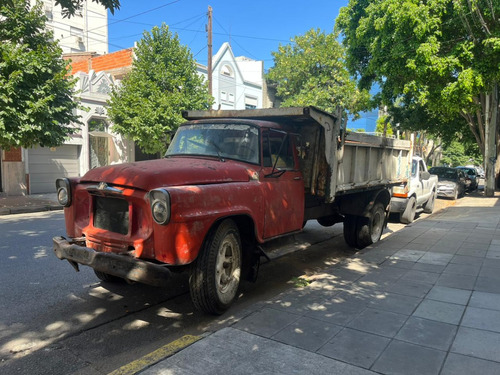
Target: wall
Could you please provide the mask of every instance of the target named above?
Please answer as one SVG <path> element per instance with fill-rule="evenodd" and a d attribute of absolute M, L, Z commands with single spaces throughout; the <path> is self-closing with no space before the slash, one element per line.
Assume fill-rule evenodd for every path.
<path fill-rule="evenodd" d="M 2 172 L 3 194 L 8 195 L 26 195 L 27 191 L 27 188 L 25 172 L 24 163 L 22 159 L 22 151 L 19 147 L 8 151 L 3 151 L 0 153 L 2 165 L 1 174 Z"/>
<path fill-rule="evenodd" d="M 63 18 L 61 6 L 55 4 L 55 0 L 43 0 L 42 10 L 48 19 L 46 28 L 54 32 L 54 39 L 59 40 L 59 43 L 64 53 L 70 53 L 88 51 L 100 54 L 104 54 L 108 53 L 108 27 L 107 10 L 101 5 L 89 0 L 83 2 L 82 10 L 74 16 L 70 18 Z M 29 0 L 32 6 L 36 3 L 36 0 Z"/>

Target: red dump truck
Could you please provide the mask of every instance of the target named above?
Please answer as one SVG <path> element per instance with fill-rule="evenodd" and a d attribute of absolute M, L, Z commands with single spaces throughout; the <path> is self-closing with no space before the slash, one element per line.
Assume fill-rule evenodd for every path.
<path fill-rule="evenodd" d="M 313 107 L 298 108 L 242 110 L 238 111 L 188 111 L 183 115 L 188 121 L 179 127 L 163 159 L 109 166 L 91 170 L 80 178 L 60 179 L 56 181 L 58 200 L 64 207 L 67 237 L 54 237 L 55 256 L 67 260 L 78 270 L 80 264 L 92 267 L 99 278 L 107 282 L 119 278 L 157 286 L 166 286 L 171 273 L 177 271 L 189 272 L 190 293 L 196 308 L 208 313 L 221 314 L 230 306 L 236 296 L 241 279 L 255 278 L 262 252 L 261 245 L 270 240 L 301 231 L 307 221 L 314 219 L 326 227 L 343 221 L 345 241 L 352 247 L 362 248 L 380 240 L 390 208 L 391 188 L 404 182 L 411 164 L 411 142 L 348 132 L 343 127 L 341 113 L 330 114 Z"/>

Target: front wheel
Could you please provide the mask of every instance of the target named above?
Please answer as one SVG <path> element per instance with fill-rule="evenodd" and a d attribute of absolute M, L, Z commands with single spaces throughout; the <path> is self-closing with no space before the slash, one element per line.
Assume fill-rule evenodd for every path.
<path fill-rule="evenodd" d="M 403 213 L 401 213 L 400 220 L 401 223 L 405 224 L 409 224 L 413 222 L 416 214 L 416 200 L 414 196 L 410 197 L 407 203 L 407 205 Z"/>
<path fill-rule="evenodd" d="M 226 219 L 213 229 L 206 240 L 203 248 L 192 267 L 189 282 L 191 297 L 196 308 L 204 312 L 212 314 L 220 315 L 229 308 L 236 296 L 239 287 L 241 271 L 242 248 L 240 238 L 239 231 L 234 221 L 230 219 Z"/>

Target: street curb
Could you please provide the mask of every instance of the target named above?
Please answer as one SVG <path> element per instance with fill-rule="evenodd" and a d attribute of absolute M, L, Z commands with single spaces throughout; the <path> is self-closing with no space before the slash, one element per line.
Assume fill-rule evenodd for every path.
<path fill-rule="evenodd" d="M 15 214 L 34 213 L 38 212 L 51 211 L 56 211 L 61 210 L 64 208 L 62 206 L 58 205 L 48 205 L 46 206 L 40 206 L 24 207 L 4 208 L 0 208 L 0 216 Z"/>
<path fill-rule="evenodd" d="M 193 344 L 203 338 L 206 335 L 200 336 L 186 335 L 182 337 L 132 362 L 108 374 L 109 375 L 133 375 L 169 357 Z"/>

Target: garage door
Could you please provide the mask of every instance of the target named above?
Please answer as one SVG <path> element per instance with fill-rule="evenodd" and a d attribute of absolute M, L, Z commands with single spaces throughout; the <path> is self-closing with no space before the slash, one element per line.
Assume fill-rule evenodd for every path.
<path fill-rule="evenodd" d="M 78 146 L 74 145 L 64 145 L 56 148 L 42 148 L 40 147 L 28 150 L 28 154 L 30 189 L 30 194 L 49 193 L 55 192 L 55 179 L 63 177 L 74 177 L 79 175 Z"/>

